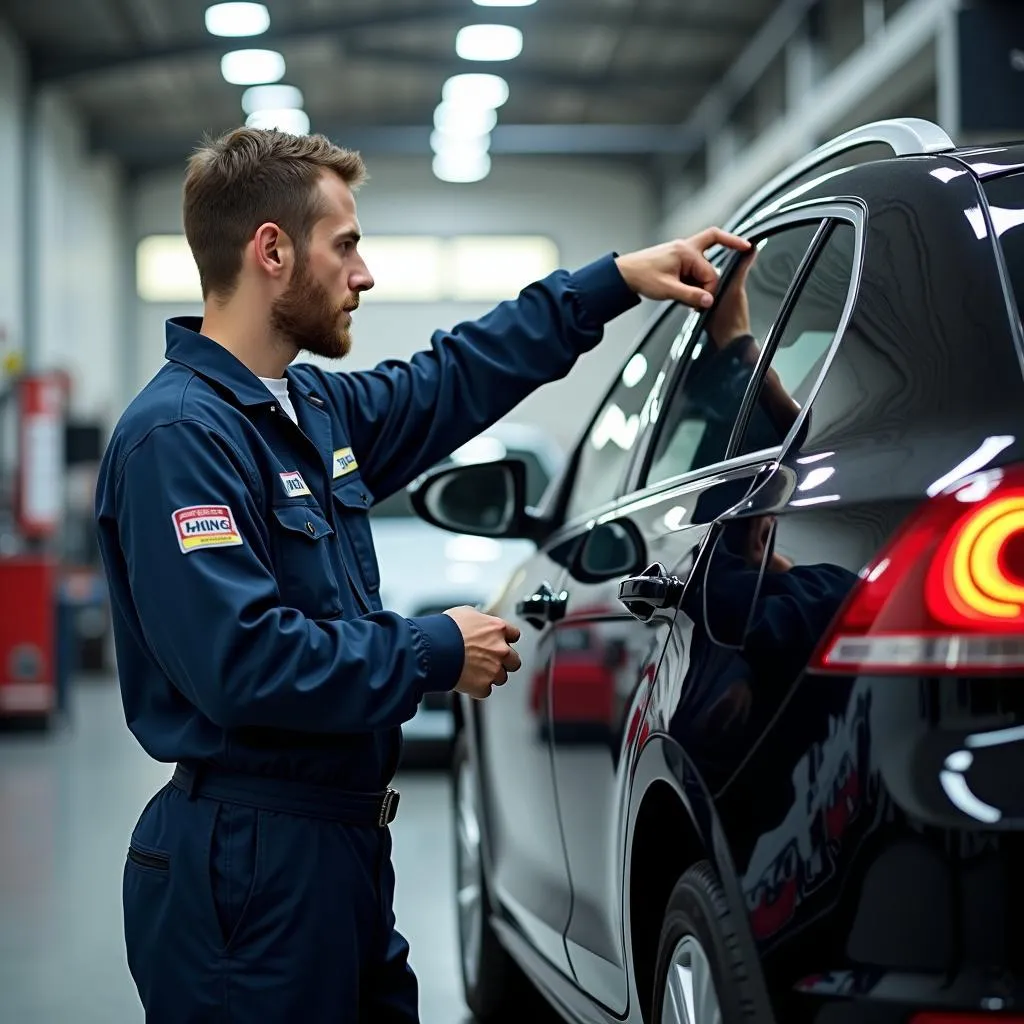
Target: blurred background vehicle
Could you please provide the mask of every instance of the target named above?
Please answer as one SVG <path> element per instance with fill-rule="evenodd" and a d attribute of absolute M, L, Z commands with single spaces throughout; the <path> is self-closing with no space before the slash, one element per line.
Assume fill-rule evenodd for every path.
<path fill-rule="evenodd" d="M 373 506 L 370 514 L 382 584 L 381 596 L 384 607 L 409 617 L 440 612 L 459 605 L 482 606 L 492 597 L 496 580 L 505 580 L 535 548 L 528 540 L 508 540 L 447 533 L 416 516 L 406 490 L 401 490 Z M 520 460 L 525 467 L 527 502 L 538 505 L 552 479 L 563 469 L 564 453 L 545 431 L 533 425 L 503 421 L 490 428 L 438 465 L 473 464 L 508 458 Z M 450 694 L 432 693 L 425 696 L 415 717 L 403 727 L 405 766 L 446 764 L 454 735 Z"/>

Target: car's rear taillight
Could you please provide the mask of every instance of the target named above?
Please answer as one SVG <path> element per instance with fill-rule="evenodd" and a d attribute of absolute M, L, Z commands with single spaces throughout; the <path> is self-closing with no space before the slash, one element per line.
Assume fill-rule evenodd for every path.
<path fill-rule="evenodd" d="M 1017 466 L 978 474 L 929 499 L 917 510 L 876 560 L 864 571 L 811 660 L 810 671 L 838 673 L 1006 673 L 1024 671 L 1024 467 Z"/>

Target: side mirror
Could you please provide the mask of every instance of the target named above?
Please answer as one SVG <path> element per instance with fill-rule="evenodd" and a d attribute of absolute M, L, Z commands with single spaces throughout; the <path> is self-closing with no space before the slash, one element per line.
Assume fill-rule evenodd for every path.
<path fill-rule="evenodd" d="M 520 459 L 506 459 L 484 463 L 442 467 L 431 470 L 409 485 L 408 491 L 414 511 L 424 520 L 443 529 L 458 533 L 489 537 L 534 539 L 539 521 L 527 512 L 525 500 L 526 490 L 526 466 Z"/>
<path fill-rule="evenodd" d="M 597 583 L 617 577 L 630 575 L 640 571 L 646 564 L 646 548 L 643 538 L 634 524 L 628 519 L 617 519 L 595 525 L 587 534 L 570 571 L 572 576 L 582 582 Z"/>

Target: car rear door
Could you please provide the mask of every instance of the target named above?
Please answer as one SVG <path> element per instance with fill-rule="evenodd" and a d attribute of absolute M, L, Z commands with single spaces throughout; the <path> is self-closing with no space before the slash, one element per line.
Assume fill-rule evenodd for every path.
<path fill-rule="evenodd" d="M 686 651 L 676 642 L 665 657 L 656 686 L 654 721 L 682 747 L 704 790 L 714 796 L 726 830 L 730 854 L 738 858 L 753 935 L 760 941 L 772 936 L 792 913 L 798 881 L 807 874 L 800 860 L 814 844 L 821 847 L 843 831 L 842 817 L 858 779 L 855 767 L 858 718 L 828 741 L 829 718 L 843 710 L 823 687 L 788 717 L 800 725 L 779 731 L 778 722 L 793 679 L 811 654 L 821 632 L 858 577 L 838 566 L 803 567 L 798 573 L 776 542 L 776 517 L 766 513 L 786 494 L 790 508 L 826 508 L 839 498 L 829 483 L 835 471 L 826 453 L 793 463 L 786 453 L 808 429 L 808 402 L 834 353 L 856 295 L 862 226 L 859 211 L 834 209 L 762 353 L 730 449 L 730 463 L 756 457 L 761 445 L 752 426 L 756 412 L 787 396 L 801 411 L 787 434 L 776 436 L 783 449 L 779 462 L 763 475 L 754 491 L 722 514 L 677 618 L 676 633 L 690 635 Z M 809 756 L 794 769 L 798 755 L 766 760 L 785 767 L 774 775 L 761 762 L 760 775 L 738 796 L 732 783 L 770 724 L 777 744 L 799 751 L 803 735 L 823 727 L 826 741 L 817 760 Z M 811 518 L 805 539 L 811 547 L 822 544 Z M 760 833 L 757 823 L 766 819 L 778 826 Z M 834 769 L 834 786 L 817 785 Z M 810 837 L 814 828 L 822 831 L 823 845 Z"/>
<path fill-rule="evenodd" d="M 770 445 L 723 465 L 753 373 L 747 342 L 731 348 L 728 343 L 749 332 L 764 342 L 783 312 L 788 292 L 806 266 L 805 257 L 821 230 L 821 217 L 810 214 L 757 239 L 757 253 L 743 276 L 726 276 L 716 309 L 681 335 L 662 386 L 645 411 L 645 452 L 632 476 L 647 485 L 612 508 L 578 520 L 562 542 L 573 553 L 558 590 L 565 612 L 556 624 L 550 683 L 551 740 L 558 806 L 573 892 L 572 911 L 566 932 L 567 955 L 581 987 L 614 1013 L 625 1013 L 628 1001 L 622 907 L 624 805 L 632 756 L 641 737 L 636 734 L 673 627 L 680 598 L 719 517 L 774 469 L 779 447 Z M 757 436 L 772 437 L 770 423 L 756 422 Z M 620 600 L 620 585 L 627 578 L 627 591 Z"/>

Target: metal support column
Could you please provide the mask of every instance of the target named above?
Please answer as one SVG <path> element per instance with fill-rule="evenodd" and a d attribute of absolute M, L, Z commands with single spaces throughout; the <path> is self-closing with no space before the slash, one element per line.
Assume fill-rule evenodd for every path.
<path fill-rule="evenodd" d="M 939 28 L 936 41 L 937 99 L 938 124 L 955 140 L 959 140 L 961 131 L 960 104 L 959 42 L 958 8 L 951 8 L 946 13 Z"/>

